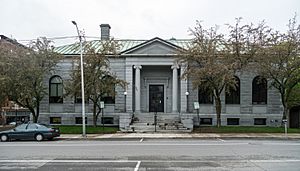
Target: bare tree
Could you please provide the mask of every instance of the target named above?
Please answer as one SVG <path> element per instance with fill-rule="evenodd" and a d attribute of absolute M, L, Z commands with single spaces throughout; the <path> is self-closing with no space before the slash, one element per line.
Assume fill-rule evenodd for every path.
<path fill-rule="evenodd" d="M 33 118 L 33 122 L 37 122 L 39 115 L 39 109 L 40 103 L 43 98 L 47 94 L 46 87 L 43 80 L 54 68 L 58 62 L 61 58 L 61 56 L 54 52 L 49 40 L 45 38 L 40 38 L 35 41 L 31 42 L 28 48 L 26 47 L 17 47 L 9 51 L 5 56 L 6 65 L 5 76 L 6 77 L 4 81 L 6 96 L 10 99 L 16 103 L 21 106 L 29 109 L 32 114 Z"/>
<path fill-rule="evenodd" d="M 187 69 L 185 70 L 184 77 L 187 78 L 187 77 L 192 78 L 193 87 L 203 89 L 204 91 L 211 92 L 214 98 L 217 117 L 217 126 L 220 127 L 221 125 L 221 94 L 225 87 L 235 87 L 234 69 L 234 65 L 232 63 L 228 62 L 227 57 L 224 56 L 224 48 L 225 42 L 224 35 L 217 32 L 218 28 L 217 26 L 206 29 L 201 25 L 201 22 L 197 22 L 197 26 L 191 31 L 194 38 L 191 45 L 187 50 L 180 54 L 182 62 L 187 64 Z"/>
<path fill-rule="evenodd" d="M 268 42 L 267 46 L 262 47 L 259 56 L 255 59 L 257 60 L 258 70 L 259 74 L 267 78 L 271 81 L 271 85 L 278 90 L 281 96 L 281 101 L 284 108 L 283 115 L 283 119 L 288 119 L 290 106 L 288 102 L 291 100 L 292 92 L 297 92 L 296 90 L 294 91 L 295 87 L 299 84 L 300 80 L 300 31 L 300 25 L 298 25 L 296 21 L 296 17 L 289 20 L 288 29 L 287 33 L 281 33 L 277 31 L 272 31 L 269 36 L 267 40 Z"/>
<path fill-rule="evenodd" d="M 119 85 L 125 87 L 125 82 L 117 78 L 109 69 L 109 61 L 107 56 L 116 57 L 117 53 L 118 45 L 114 40 L 101 41 L 101 47 L 97 50 L 86 43 L 84 47 L 84 75 L 85 91 L 85 95 L 87 100 L 93 102 L 93 125 L 96 126 L 97 124 L 98 117 L 101 112 L 100 103 L 106 95 L 115 96 L 115 86 Z M 76 63 L 75 67 L 71 75 L 71 79 L 67 83 L 65 88 L 68 95 L 75 97 L 80 97 L 81 89 L 81 82 L 80 67 L 79 63 Z"/>

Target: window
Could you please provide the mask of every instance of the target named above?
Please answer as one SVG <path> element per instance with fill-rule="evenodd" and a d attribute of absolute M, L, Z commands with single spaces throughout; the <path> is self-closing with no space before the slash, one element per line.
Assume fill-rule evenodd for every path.
<path fill-rule="evenodd" d="M 15 129 L 18 131 L 25 131 L 25 130 L 27 126 L 27 124 L 23 124 L 21 125 L 16 127 Z"/>
<path fill-rule="evenodd" d="M 266 79 L 259 76 L 258 76 L 254 78 L 252 84 L 252 103 L 255 104 L 267 104 L 267 81 Z"/>
<path fill-rule="evenodd" d="M 52 103 L 63 103 L 63 85 L 61 77 L 57 76 L 53 76 L 50 80 L 49 91 L 49 102 Z"/>
<path fill-rule="evenodd" d="M 77 97 L 79 96 L 75 96 L 75 98 L 74 102 L 77 103 L 82 103 L 82 99 L 81 96 Z M 89 103 L 88 99 L 85 97 L 85 103 Z"/>
<path fill-rule="evenodd" d="M 104 101 L 105 104 L 115 104 L 115 87 L 114 80 L 115 80 L 112 76 L 106 75 L 108 76 L 103 77 L 103 79 L 107 87 L 106 88 L 107 91 L 103 96 L 101 101 Z"/>
<path fill-rule="evenodd" d="M 101 124 L 114 124 L 114 120 L 113 117 L 105 117 L 101 118 Z"/>
<path fill-rule="evenodd" d="M 198 98 L 199 104 L 213 104 L 213 95 L 211 91 L 205 90 L 201 88 L 198 88 Z"/>
<path fill-rule="evenodd" d="M 266 125 L 266 118 L 254 118 L 254 125 Z"/>
<path fill-rule="evenodd" d="M 227 125 L 239 125 L 239 118 L 227 118 Z"/>
<path fill-rule="evenodd" d="M 239 78 L 235 76 L 236 86 L 235 88 L 232 87 L 227 90 L 229 92 L 226 92 L 225 103 L 228 104 L 240 104 L 240 82 Z"/>
<path fill-rule="evenodd" d="M 82 124 L 82 117 L 75 117 L 75 124 Z M 85 117 L 85 124 L 87 124 L 87 117 Z"/>
<path fill-rule="evenodd" d="M 33 130 L 37 129 L 37 125 L 35 124 L 30 124 L 27 126 L 27 130 Z"/>
<path fill-rule="evenodd" d="M 212 118 L 200 118 L 200 125 L 212 125 Z"/>
<path fill-rule="evenodd" d="M 50 124 L 61 124 L 61 117 L 50 117 Z"/>

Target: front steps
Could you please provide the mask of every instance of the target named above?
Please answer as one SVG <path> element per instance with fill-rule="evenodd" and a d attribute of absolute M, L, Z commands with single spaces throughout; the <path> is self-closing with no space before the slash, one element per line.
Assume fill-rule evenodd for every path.
<path fill-rule="evenodd" d="M 192 131 L 191 129 L 184 127 L 180 120 L 179 114 L 174 114 L 158 113 L 157 115 L 157 119 L 156 132 L 158 132 L 163 133 L 161 132 L 170 133 L 188 133 Z M 134 115 L 132 124 L 130 125 L 130 129 L 132 132 L 147 133 L 151 132 L 155 132 L 154 115 L 154 113 L 139 113 L 141 114 L 136 114 Z"/>

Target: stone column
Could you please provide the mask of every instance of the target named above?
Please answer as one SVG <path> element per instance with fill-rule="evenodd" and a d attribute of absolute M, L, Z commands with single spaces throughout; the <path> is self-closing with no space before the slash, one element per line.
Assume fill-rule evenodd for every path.
<path fill-rule="evenodd" d="M 173 71 L 172 88 L 173 86 L 172 95 L 172 112 L 178 112 L 178 101 L 177 103 L 178 95 L 177 97 L 178 93 L 178 68 L 179 68 L 177 64 L 173 65 L 171 68 Z"/>
<path fill-rule="evenodd" d="M 181 113 L 187 113 L 188 111 L 188 96 L 189 94 L 187 86 L 188 88 L 188 80 L 183 79 L 181 80 L 180 81 L 180 105 Z M 180 71 L 182 77 L 185 71 L 186 67 L 187 66 L 182 66 L 181 64 Z"/>
<path fill-rule="evenodd" d="M 133 68 L 131 64 L 126 64 L 126 69 L 125 67 L 126 72 L 125 74 L 126 82 L 130 83 L 127 86 L 127 95 L 125 100 L 127 101 L 125 103 L 126 107 L 126 112 L 128 113 L 132 113 L 133 109 L 133 102 L 132 104 L 133 100 Z"/>
<path fill-rule="evenodd" d="M 140 82 L 140 69 L 143 67 L 139 65 L 135 65 L 134 67 L 135 71 L 135 111 L 136 113 L 140 113 L 140 99 L 141 93 L 140 89 L 141 91 Z"/>

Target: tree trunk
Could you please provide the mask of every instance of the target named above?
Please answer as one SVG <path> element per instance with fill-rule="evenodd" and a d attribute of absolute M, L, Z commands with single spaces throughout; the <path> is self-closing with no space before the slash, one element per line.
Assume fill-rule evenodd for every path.
<path fill-rule="evenodd" d="M 39 111 L 40 103 L 41 102 L 37 101 L 36 112 L 34 119 L 34 123 L 37 123 L 38 121 L 39 115 Z"/>
<path fill-rule="evenodd" d="M 97 118 L 96 111 L 97 107 L 95 103 L 93 105 L 93 126 L 96 127 L 97 125 Z"/>
<path fill-rule="evenodd" d="M 37 123 L 38 118 L 37 118 L 34 108 L 28 108 L 31 112 L 32 113 L 33 123 Z"/>
<path fill-rule="evenodd" d="M 216 108 L 217 120 L 217 127 L 219 128 L 221 125 L 221 108 L 222 108 L 221 104 L 221 100 L 219 96 L 217 97 L 215 97 L 216 104 Z"/>

